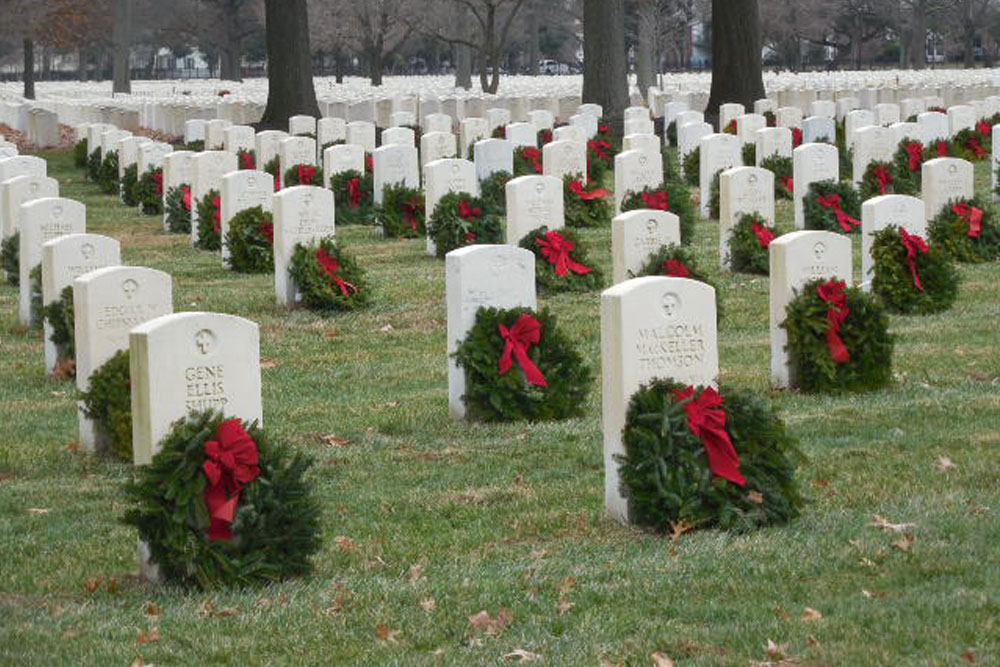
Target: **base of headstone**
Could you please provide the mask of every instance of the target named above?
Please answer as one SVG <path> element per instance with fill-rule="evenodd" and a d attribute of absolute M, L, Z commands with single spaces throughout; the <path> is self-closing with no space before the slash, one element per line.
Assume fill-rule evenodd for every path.
<path fill-rule="evenodd" d="M 426 239 L 426 247 L 428 256 L 432 257 L 436 257 L 436 244 L 432 238 L 429 234 Z"/>
<path fill-rule="evenodd" d="M 78 441 L 84 451 L 90 453 L 96 453 L 99 445 L 96 426 L 95 422 L 86 415 L 83 401 L 77 402 L 78 425 Z"/>
<path fill-rule="evenodd" d="M 141 540 L 138 541 L 138 550 L 141 579 L 153 583 L 160 583 L 161 579 L 158 565 L 151 560 L 148 544 Z"/>
<path fill-rule="evenodd" d="M 46 319 L 43 323 L 44 354 L 46 374 L 50 375 L 54 372 L 58 356 L 55 344 L 50 340 L 53 332 L 52 328 Z"/>
<path fill-rule="evenodd" d="M 872 289 L 872 281 L 864 281 L 858 286 L 862 291 L 866 293 L 870 293 Z"/>

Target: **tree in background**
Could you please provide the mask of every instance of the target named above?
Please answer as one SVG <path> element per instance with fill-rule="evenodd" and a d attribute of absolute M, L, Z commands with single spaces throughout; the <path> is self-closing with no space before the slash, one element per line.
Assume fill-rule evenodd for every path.
<path fill-rule="evenodd" d="M 112 32 L 113 52 L 113 93 L 131 94 L 131 87 L 130 53 L 132 42 L 133 18 L 133 5 L 132 0 L 113 0 L 114 19 Z"/>
<path fill-rule="evenodd" d="M 625 22 L 624 0 L 584 0 L 583 15 L 584 80 L 582 98 L 585 103 L 596 103 L 602 106 L 605 119 L 610 123 L 616 135 L 621 136 L 624 110 L 628 103 L 628 90 L 625 45 Z"/>
<path fill-rule="evenodd" d="M 265 18 L 268 64 L 268 101 L 259 126 L 287 130 L 289 117 L 299 114 L 320 117 L 312 75 L 312 57 L 309 38 L 309 20 L 306 0 L 265 0 Z"/>
<path fill-rule="evenodd" d="M 741 103 L 751 109 L 754 101 L 765 96 L 762 73 L 762 56 L 760 23 L 757 0 L 713 0 L 712 10 L 712 77 L 710 98 L 706 110 L 706 117 L 717 117 L 720 105 L 724 103 Z"/>

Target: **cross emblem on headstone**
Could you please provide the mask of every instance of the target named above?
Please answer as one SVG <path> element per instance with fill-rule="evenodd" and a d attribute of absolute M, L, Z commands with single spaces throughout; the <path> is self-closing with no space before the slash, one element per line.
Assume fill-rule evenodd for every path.
<path fill-rule="evenodd" d="M 214 336 L 209 330 L 203 329 L 196 334 L 195 341 L 196 345 L 202 354 L 208 354 L 214 340 Z"/>

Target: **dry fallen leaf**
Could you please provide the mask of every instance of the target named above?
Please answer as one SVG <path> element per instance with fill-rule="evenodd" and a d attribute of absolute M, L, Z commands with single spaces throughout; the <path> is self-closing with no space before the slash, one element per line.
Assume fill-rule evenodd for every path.
<path fill-rule="evenodd" d="M 803 615 L 801 620 L 809 622 L 814 621 L 819 621 L 824 618 L 823 614 L 819 611 L 813 608 L 809 607 L 805 607 L 804 610 Z"/>
<path fill-rule="evenodd" d="M 764 503 L 764 498 L 763 494 L 758 491 L 753 490 L 748 493 L 748 499 L 752 502 L 759 505 Z"/>
<path fill-rule="evenodd" d="M 485 609 L 476 614 L 468 617 L 468 620 L 475 630 L 481 631 L 488 635 L 496 636 L 502 633 L 510 624 L 513 620 L 513 615 L 511 611 L 502 605 L 498 609 L 498 613 L 496 618 L 491 617 Z"/>
<path fill-rule="evenodd" d="M 346 438 L 336 436 L 332 434 L 324 434 L 320 436 L 320 440 L 325 444 L 332 446 L 347 446 L 351 441 Z"/>
<path fill-rule="evenodd" d="M 141 656 L 137 656 L 133 662 L 129 667 L 154 667 L 153 663 L 146 663 L 142 660 Z"/>
<path fill-rule="evenodd" d="M 962 660 L 967 663 L 974 663 L 976 662 L 974 649 L 969 648 L 961 656 Z"/>
<path fill-rule="evenodd" d="M 162 614 L 161 608 L 151 601 L 147 601 L 145 609 L 145 614 L 151 616 L 158 616 Z"/>
<path fill-rule="evenodd" d="M 90 594 L 96 592 L 101 586 L 104 582 L 103 577 L 96 577 L 87 580 L 84 584 L 85 591 Z"/>
<path fill-rule="evenodd" d="M 342 552 L 356 552 L 360 550 L 355 543 L 349 538 L 345 536 L 337 536 L 334 540 Z"/>
<path fill-rule="evenodd" d="M 684 534 L 694 529 L 694 525 L 683 519 L 679 521 L 671 524 L 671 541 L 675 542 Z"/>
<path fill-rule="evenodd" d="M 410 583 L 415 583 L 422 577 L 424 569 L 422 565 L 416 564 L 411 565 L 408 571 L 408 579 Z"/>
<path fill-rule="evenodd" d="M 651 654 L 654 667 L 674 667 L 674 663 L 665 653 L 659 652 L 655 652 Z"/>
<path fill-rule="evenodd" d="M 949 457 L 942 456 L 937 459 L 936 463 L 936 467 L 940 472 L 944 472 L 946 473 L 953 469 L 957 468 L 957 465 L 953 463 Z"/>
<path fill-rule="evenodd" d="M 969 515 L 979 515 L 988 513 L 991 509 L 989 507 L 978 505 L 973 505 L 969 510 Z"/>
<path fill-rule="evenodd" d="M 260 366 L 261 370 L 266 370 L 276 368 L 279 364 L 273 359 L 265 359 L 260 359 Z"/>
<path fill-rule="evenodd" d="M 386 643 L 398 643 L 397 636 L 402 632 L 397 629 L 390 629 L 387 624 L 382 623 L 377 625 L 375 634 L 378 641 Z"/>
<path fill-rule="evenodd" d="M 69 381 L 75 379 L 75 361 L 72 359 L 64 359 L 58 362 L 57 362 L 52 371 L 52 376 L 56 379 L 62 381 Z"/>
<path fill-rule="evenodd" d="M 821 645 L 817 638 L 811 635 L 809 635 L 806 640 L 809 647 L 814 647 Z"/>
<path fill-rule="evenodd" d="M 419 605 L 424 612 L 429 613 L 433 612 L 436 608 L 436 601 L 434 597 L 430 597 L 419 600 Z"/>
<path fill-rule="evenodd" d="M 27 510 L 29 514 L 39 515 L 46 514 L 51 512 L 51 508 L 30 508 Z"/>
<path fill-rule="evenodd" d="M 137 642 L 141 644 L 160 641 L 161 637 L 160 632 L 158 627 L 154 627 L 147 632 L 140 630 L 138 634 Z"/>
<path fill-rule="evenodd" d="M 70 441 L 72 442 L 67 443 L 67 450 L 74 453 L 78 452 L 82 449 L 80 443 L 75 441 Z"/>
<path fill-rule="evenodd" d="M 901 533 L 911 528 L 914 528 L 918 525 L 914 523 L 894 523 L 890 522 L 880 515 L 873 515 L 873 521 L 867 525 L 878 528 L 884 531 Z"/>
<path fill-rule="evenodd" d="M 543 659 L 541 655 L 522 649 L 516 649 L 502 656 L 502 658 L 506 660 L 516 660 L 519 662 L 529 662 Z"/>
<path fill-rule="evenodd" d="M 915 536 L 909 533 L 905 533 L 901 539 L 892 543 L 892 546 L 904 552 L 908 552 L 915 540 Z"/>
<path fill-rule="evenodd" d="M 387 324 L 379 328 L 379 332 L 385 333 L 392 332 L 394 329 L 392 325 L 391 324 Z"/>

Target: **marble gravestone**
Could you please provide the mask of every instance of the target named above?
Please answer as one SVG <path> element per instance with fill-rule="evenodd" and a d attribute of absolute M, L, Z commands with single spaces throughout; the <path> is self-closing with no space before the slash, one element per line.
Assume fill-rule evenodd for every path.
<path fill-rule="evenodd" d="M 288 268 L 297 244 L 310 245 L 335 235 L 335 215 L 333 191 L 315 186 L 294 186 L 275 194 L 273 198 L 274 232 L 274 280 L 277 304 L 288 307 L 294 306 L 297 301 L 297 287 L 289 274 Z"/>
<path fill-rule="evenodd" d="M 804 210 L 804 199 L 812 183 L 828 180 L 838 181 L 840 177 L 839 168 L 839 152 L 836 146 L 824 143 L 810 143 L 801 146 L 793 150 L 793 181 L 794 225 L 796 229 L 804 229 L 805 223 Z"/>
<path fill-rule="evenodd" d="M 14 177 L 0 184 L 0 201 L 4 205 L 3 220 L 3 239 L 19 232 L 20 209 L 22 204 L 44 197 L 59 197 L 59 183 L 56 179 L 45 176 L 26 176 Z"/>
<path fill-rule="evenodd" d="M 199 241 L 198 206 L 209 193 L 213 190 L 221 192 L 221 184 L 223 176 L 238 169 L 236 155 L 223 151 L 205 151 L 195 155 L 192 161 L 193 165 L 193 181 L 191 185 L 191 230 L 190 235 L 192 246 Z"/>
<path fill-rule="evenodd" d="M 773 227 L 775 221 L 774 174 L 768 170 L 756 167 L 736 167 L 722 172 L 720 176 L 720 213 L 719 258 L 722 266 L 729 266 L 729 243 L 735 226 L 744 214 L 757 214 L 764 218 L 769 227 Z"/>
<path fill-rule="evenodd" d="M 495 173 L 504 172 L 513 175 L 513 152 L 514 148 L 512 143 L 503 139 L 485 139 L 474 143 L 474 162 L 476 166 L 477 178 L 481 181 L 485 180 Z"/>
<path fill-rule="evenodd" d="M 742 164 L 742 160 L 739 139 L 733 135 L 725 134 L 713 134 L 702 138 L 699 145 L 700 149 L 699 178 L 701 196 L 700 201 L 700 213 L 702 218 L 709 218 L 711 214 L 710 206 L 711 202 L 710 193 L 713 180 L 716 173 Z"/>
<path fill-rule="evenodd" d="M 475 165 L 471 161 L 454 158 L 445 158 L 427 164 L 424 168 L 425 198 L 425 211 L 428 219 L 433 215 L 438 203 L 446 194 L 464 192 L 475 197 L 479 196 L 479 182 L 476 176 Z M 436 253 L 436 246 L 432 238 L 428 234 L 427 239 L 427 254 L 433 257 Z"/>
<path fill-rule="evenodd" d="M 390 145 L 377 148 L 373 154 L 373 189 L 374 201 L 377 205 L 382 203 L 384 190 L 386 186 L 402 184 L 410 188 L 420 188 L 420 177 L 418 163 L 418 152 L 415 146 Z"/>
<path fill-rule="evenodd" d="M 637 193 L 642 191 L 646 188 L 656 188 L 663 182 L 662 159 L 658 151 L 630 150 L 616 154 L 614 161 L 614 177 L 615 189 L 614 193 L 615 213 L 620 213 L 623 201 L 629 193 Z"/>
<path fill-rule="evenodd" d="M 874 235 L 886 227 L 892 225 L 905 229 L 908 233 L 915 234 L 927 240 L 927 222 L 924 200 L 911 196 L 890 194 L 874 197 L 863 202 L 861 219 L 862 249 L 861 257 L 862 267 L 862 285 L 868 288 L 874 275 L 874 263 L 871 253 Z"/>
<path fill-rule="evenodd" d="M 220 202 L 221 250 L 224 265 L 228 265 L 229 253 L 227 238 L 230 222 L 241 211 L 260 206 L 266 211 L 270 211 L 273 194 L 273 180 L 270 174 L 256 170 L 239 170 L 228 173 L 221 179 Z"/>
<path fill-rule="evenodd" d="M 42 262 L 42 246 L 47 242 L 65 235 L 84 233 L 86 224 L 86 207 L 78 201 L 59 197 L 47 197 L 32 200 L 22 205 L 20 210 L 19 263 L 19 292 L 18 313 L 20 324 L 29 325 L 32 319 L 31 304 L 32 286 L 30 276 L 31 270 Z"/>
<path fill-rule="evenodd" d="M 922 198 L 926 206 L 925 214 L 928 221 L 933 220 L 951 200 L 962 198 L 970 198 L 974 196 L 974 168 L 971 162 L 957 158 L 936 158 L 925 162 L 922 166 Z"/>
<path fill-rule="evenodd" d="M 586 144 L 573 141 L 562 140 L 550 142 L 543 147 L 543 175 L 552 176 L 561 180 L 569 176 L 586 178 L 587 172 L 587 151 Z"/>
<path fill-rule="evenodd" d="M 611 229 L 612 246 L 613 282 L 616 284 L 636 277 L 652 255 L 664 246 L 681 244 L 680 221 L 677 215 L 667 211 L 648 209 L 638 209 L 620 214 L 613 219 Z"/>
<path fill-rule="evenodd" d="M 507 216 L 506 243 L 515 246 L 529 233 L 541 227 L 547 227 L 550 231 L 564 228 L 564 202 L 562 181 L 551 176 L 531 175 L 512 179 L 506 185 L 505 192 Z"/>

